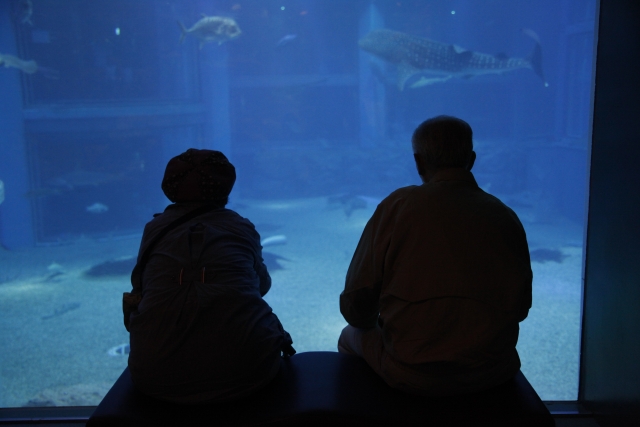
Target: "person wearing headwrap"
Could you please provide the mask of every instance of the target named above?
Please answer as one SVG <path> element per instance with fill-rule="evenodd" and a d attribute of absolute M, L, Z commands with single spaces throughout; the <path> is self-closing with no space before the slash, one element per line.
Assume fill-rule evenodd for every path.
<path fill-rule="evenodd" d="M 168 199 L 175 203 L 213 203 L 225 206 L 236 179 L 235 168 L 221 152 L 212 150 L 206 150 L 188 149 L 187 151 L 171 159 L 167 165 L 162 183 L 162 189 Z"/>
<path fill-rule="evenodd" d="M 251 222 L 225 207 L 236 179 L 235 168 L 220 151 L 190 149 L 168 161 L 162 183 L 162 190 L 172 203 L 145 226 L 136 267 L 132 275 L 133 292 L 142 293 L 137 309 L 125 316 L 125 324 L 130 333 L 129 369 L 135 386 L 146 395 L 167 401 L 190 404 L 234 400 L 250 394 L 270 383 L 281 366 L 281 353 L 292 354 L 291 338 L 263 298 L 271 286 L 271 279 L 263 261 L 259 235 Z M 153 240 L 176 220 L 195 211 L 198 215 L 172 228 L 152 245 Z M 143 255 L 150 246 L 148 258 L 143 263 Z"/>

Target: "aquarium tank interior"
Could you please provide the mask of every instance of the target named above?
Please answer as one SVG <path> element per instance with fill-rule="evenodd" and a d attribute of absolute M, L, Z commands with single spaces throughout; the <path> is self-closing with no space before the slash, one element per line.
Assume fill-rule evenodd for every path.
<path fill-rule="evenodd" d="M 237 179 L 228 207 L 252 221 L 260 234 L 273 284 L 265 298 L 292 336 L 297 351 L 334 350 L 344 322 L 337 304 L 348 266 L 363 228 L 380 201 L 397 188 L 421 183 L 412 158 L 411 133 L 424 119 L 443 114 L 458 116 L 472 125 L 477 159 L 472 172 L 481 188 L 501 199 L 517 213 L 526 230 L 534 276 L 532 309 L 521 327 L 518 348 L 524 373 L 543 400 L 576 400 L 578 391 L 583 261 L 597 0 L 362 0 L 344 1 L 322 0 L 7 0 L 0 2 L 0 364 L 0 407 L 97 405 L 126 366 L 129 336 L 122 322 L 121 297 L 131 287 L 130 278 L 144 225 L 169 204 L 159 185 L 168 160 L 190 147 L 222 150 L 236 167 Z"/>

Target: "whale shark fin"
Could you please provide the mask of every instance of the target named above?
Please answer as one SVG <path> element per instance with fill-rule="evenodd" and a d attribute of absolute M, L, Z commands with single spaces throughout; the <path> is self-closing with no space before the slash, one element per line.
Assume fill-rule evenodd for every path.
<path fill-rule="evenodd" d="M 444 82 L 452 78 L 452 75 L 448 75 L 441 77 L 430 77 L 422 76 L 414 83 L 410 84 L 409 88 L 413 89 L 426 86 Z"/>
<path fill-rule="evenodd" d="M 531 65 L 531 67 L 535 73 L 543 82 L 546 87 L 548 84 L 544 77 L 542 66 L 542 52 L 540 39 L 537 33 L 530 29 L 524 28 L 523 27 L 522 32 L 529 37 L 535 42 L 534 48 L 530 55 L 526 59 Z"/>
<path fill-rule="evenodd" d="M 456 56 L 456 60 L 463 63 L 466 63 L 470 61 L 473 55 L 473 51 L 467 50 L 457 45 L 450 45 L 450 49 L 453 51 Z"/>
<path fill-rule="evenodd" d="M 455 53 L 460 54 L 465 53 L 463 52 L 468 52 L 468 50 L 458 45 L 452 44 L 454 45 L 451 45 Z"/>
<path fill-rule="evenodd" d="M 397 84 L 400 91 L 404 90 L 407 81 L 417 74 L 421 73 L 420 69 L 416 68 L 405 62 L 401 62 L 397 68 Z"/>

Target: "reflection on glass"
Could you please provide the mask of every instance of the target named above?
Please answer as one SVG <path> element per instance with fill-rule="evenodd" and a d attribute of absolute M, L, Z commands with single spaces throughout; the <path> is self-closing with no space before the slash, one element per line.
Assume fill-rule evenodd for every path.
<path fill-rule="evenodd" d="M 461 117 L 473 126 L 478 159 L 473 173 L 481 187 L 502 199 L 518 213 L 528 233 L 534 276 L 534 303 L 528 319 L 522 323 L 519 347 L 524 372 L 544 400 L 576 399 L 577 395 L 582 258 L 595 14 L 595 1 L 431 1 L 291 2 L 257 1 L 202 2 L 10 0 L 0 4 L 0 240 L 0 406 L 96 405 L 126 365 L 128 336 L 122 324 L 120 305 L 144 224 L 168 203 L 159 187 L 166 160 L 190 147 L 219 149 L 237 166 L 238 178 L 229 207 L 252 219 L 265 242 L 265 255 L 274 283 L 267 298 L 294 340 L 297 351 L 334 350 L 343 322 L 337 303 L 349 262 L 363 227 L 379 201 L 396 188 L 420 183 L 411 157 L 410 134 L 426 118 L 446 113 Z"/>

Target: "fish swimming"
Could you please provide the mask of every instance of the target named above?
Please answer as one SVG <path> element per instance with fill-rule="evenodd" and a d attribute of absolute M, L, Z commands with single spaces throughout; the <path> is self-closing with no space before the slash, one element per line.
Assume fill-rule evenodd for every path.
<path fill-rule="evenodd" d="M 130 352 L 130 344 L 126 343 L 110 348 L 107 352 L 108 355 L 116 357 L 119 356 L 125 356 L 129 354 Z"/>
<path fill-rule="evenodd" d="M 277 42 L 276 47 L 281 47 L 286 45 L 290 43 L 296 39 L 298 35 L 294 34 L 289 34 L 284 36 Z"/>
<path fill-rule="evenodd" d="M 382 199 L 371 197 L 348 193 L 340 195 L 330 196 L 327 201 L 330 208 L 336 207 L 344 209 L 343 210 L 348 219 L 354 211 L 360 209 L 366 209 L 371 208 L 375 209 Z"/>
<path fill-rule="evenodd" d="M 82 305 L 78 302 L 70 302 L 72 303 L 67 303 L 55 309 L 51 314 L 44 316 L 41 317 L 41 319 L 45 320 L 60 316 L 67 313 L 67 312 L 72 311 L 79 308 Z"/>
<path fill-rule="evenodd" d="M 264 264 L 265 264 L 270 272 L 273 272 L 279 270 L 284 270 L 283 265 L 278 261 L 282 260 L 287 261 L 291 261 L 284 257 L 268 252 L 263 251 L 262 254 Z"/>
<path fill-rule="evenodd" d="M 0 64 L 7 68 L 11 67 L 16 68 L 28 74 L 33 74 L 38 71 L 38 67 L 37 63 L 33 60 L 26 61 L 9 54 L 0 54 Z"/>
<path fill-rule="evenodd" d="M 558 263 L 562 263 L 569 255 L 564 254 L 561 250 L 555 249 L 539 248 L 541 249 L 530 250 L 530 258 L 532 262 L 544 263 L 548 261 L 552 261 Z"/>
<path fill-rule="evenodd" d="M 109 210 L 108 206 L 102 203 L 97 202 L 87 207 L 86 206 L 85 210 L 90 213 L 93 213 L 98 214 L 106 212 Z"/>
<path fill-rule="evenodd" d="M 0 54 L 0 64 L 7 68 L 11 67 L 16 68 L 28 74 L 33 74 L 39 71 L 45 78 L 52 79 L 59 79 L 60 76 L 58 70 L 40 66 L 33 60 L 26 61 L 9 54 Z"/>
<path fill-rule="evenodd" d="M 479 75 L 498 74 L 522 68 L 532 69 L 545 82 L 541 63 L 542 56 L 539 38 L 532 30 L 523 30 L 524 34 L 532 38 L 535 42 L 534 50 L 528 58 L 510 58 L 503 54 L 493 55 L 470 51 L 456 45 L 436 41 L 386 29 L 377 29 L 364 36 L 358 43 L 361 49 L 397 66 L 397 86 L 402 91 L 405 87 L 414 88 L 446 81 L 453 77 L 468 78 Z"/>
<path fill-rule="evenodd" d="M 234 19 L 230 18 L 215 16 L 207 16 L 202 13 L 202 18 L 191 27 L 188 30 L 179 20 L 178 23 L 182 32 L 180 39 L 181 44 L 187 35 L 191 34 L 200 40 L 200 49 L 205 44 L 211 42 L 216 42 L 220 45 L 225 42 L 237 38 L 242 33 L 238 25 Z"/>
<path fill-rule="evenodd" d="M 282 235 L 275 235 L 262 239 L 260 244 L 264 247 L 268 246 L 283 245 L 287 243 L 287 239 L 286 236 Z"/>

